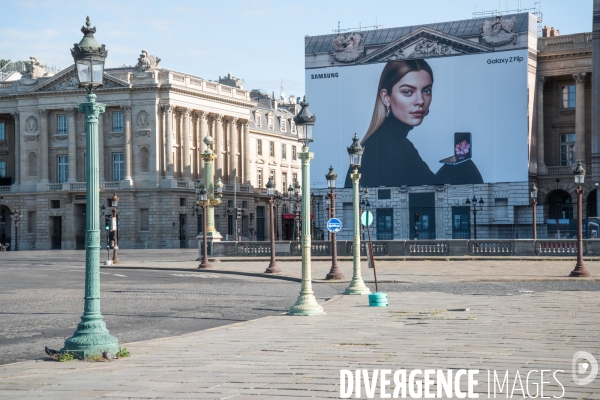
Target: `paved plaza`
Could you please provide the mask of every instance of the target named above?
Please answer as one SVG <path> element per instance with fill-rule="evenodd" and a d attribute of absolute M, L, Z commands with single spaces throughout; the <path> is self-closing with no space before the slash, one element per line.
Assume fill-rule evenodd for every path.
<path fill-rule="evenodd" d="M 488 399 L 487 370 L 495 370 L 501 381 L 507 370 L 512 398 L 524 398 L 515 375 L 521 376 L 526 397 L 540 396 L 539 383 L 544 380 L 544 395 L 573 399 L 600 399 L 600 378 L 584 386 L 574 384 L 572 358 L 577 351 L 585 351 L 600 359 L 600 283 L 597 279 L 575 280 L 565 278 L 575 261 L 466 260 L 461 261 L 392 261 L 378 263 L 381 288 L 389 294 L 390 307 L 369 307 L 367 296 L 340 296 L 346 285 L 315 282 L 314 287 L 327 315 L 311 317 L 289 317 L 275 306 L 270 315 L 243 322 L 229 321 L 226 325 L 158 339 L 127 343 L 120 341 L 131 351 L 132 357 L 111 362 L 57 362 L 44 360 L 42 353 L 29 361 L 0 365 L 0 398 L 15 399 L 57 398 L 188 399 L 221 399 L 340 398 L 340 370 L 372 370 L 480 369 L 475 392 Z M 259 277 L 268 262 L 214 262 L 214 271 L 197 271 L 194 250 L 161 252 L 122 251 L 123 266 L 102 269 L 103 287 L 115 284 L 111 276 L 141 273 L 142 268 L 154 269 L 155 273 L 213 275 L 232 280 L 232 286 L 257 285 L 284 285 L 274 289 L 286 301 L 293 300 L 301 287 L 296 281 L 300 268 L 299 261 L 289 260 L 279 262 L 285 276 L 266 278 Z M 83 264 L 83 252 L 23 252 L 2 254 L 1 268 L 40 268 L 40 264 L 52 264 L 51 256 L 64 257 L 63 263 Z M 315 261 L 313 278 L 325 274 L 330 264 L 326 261 Z M 599 262 L 589 261 L 585 265 L 595 277 L 600 275 Z M 73 311 L 65 323 L 73 329 L 80 313 Z M 351 262 L 342 262 L 340 266 L 347 278 L 351 277 Z M 0 299 L 5 299 L 18 289 L 3 286 Z M 114 305 L 103 301 L 103 314 L 112 314 Z M 364 264 L 363 275 L 366 281 L 372 281 L 372 272 Z M 216 282 L 219 278 L 194 280 L 190 277 L 179 277 L 187 281 Z M 198 292 L 209 293 L 209 285 L 198 285 Z M 237 299 L 227 305 L 233 308 L 242 307 Z M 505 388 L 496 398 L 507 398 Z M 540 370 L 552 370 L 541 379 Z M 380 398 L 380 387 L 377 383 L 375 398 Z M 360 398 L 368 398 L 363 385 Z M 135 303 L 131 305 L 131 315 L 136 313 Z M 227 303 L 229 298 L 223 295 L 220 302 Z M 81 294 L 75 309 L 82 306 Z M 265 291 L 265 299 L 273 294 Z M 111 332 L 117 329 L 108 323 Z"/>

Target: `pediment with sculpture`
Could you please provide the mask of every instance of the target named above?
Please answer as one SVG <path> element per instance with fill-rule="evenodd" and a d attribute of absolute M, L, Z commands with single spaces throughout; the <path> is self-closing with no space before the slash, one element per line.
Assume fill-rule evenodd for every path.
<path fill-rule="evenodd" d="M 357 64 L 377 63 L 397 60 L 439 57 L 488 52 L 493 51 L 492 47 L 472 41 L 464 39 L 425 27 L 421 27 L 408 34 L 390 43 L 378 50 L 361 59 Z"/>
<path fill-rule="evenodd" d="M 56 91 L 75 90 L 79 90 L 79 82 L 74 64 L 54 76 L 32 87 L 29 91 L 32 92 L 45 92 Z M 126 88 L 130 87 L 129 83 L 105 73 L 104 74 L 104 81 L 103 88 L 117 88 L 121 87 Z"/>

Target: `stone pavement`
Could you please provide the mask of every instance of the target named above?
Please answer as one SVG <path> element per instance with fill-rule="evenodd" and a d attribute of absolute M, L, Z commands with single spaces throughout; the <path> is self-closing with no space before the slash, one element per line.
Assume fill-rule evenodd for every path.
<path fill-rule="evenodd" d="M 501 380 L 509 370 L 508 384 L 515 398 L 523 398 L 520 385 L 532 396 L 540 395 L 540 370 L 552 370 L 544 375 L 544 395 L 573 399 L 600 399 L 600 376 L 586 386 L 575 385 L 572 375 L 572 356 L 578 351 L 588 352 L 600 360 L 600 296 L 598 291 L 526 293 L 516 296 L 464 295 L 422 292 L 389 293 L 390 307 L 369 308 L 367 296 L 337 296 L 323 305 L 327 315 L 308 317 L 275 316 L 174 337 L 124 344 L 132 352 L 132 357 L 111 362 L 58 362 L 37 360 L 0 366 L 0 398 L 13 399 L 189 399 L 223 399 L 340 398 L 340 370 L 407 369 L 480 369 L 476 391 L 483 398 L 488 398 L 487 369 L 496 370 Z M 573 267 L 574 261 L 521 261 L 517 260 L 475 261 L 447 261 L 382 262 L 378 264 L 380 279 L 413 282 L 531 280 L 563 280 Z M 197 262 L 189 260 L 194 251 L 190 249 L 173 253 L 121 251 L 122 267 L 196 270 Z M 214 270 L 242 274 L 261 274 L 268 262 L 222 262 L 214 262 Z M 280 261 L 284 279 L 294 280 L 299 276 L 300 262 Z M 12 256 L 35 263 L 49 258 L 47 252 L 31 252 Z M 324 276 L 329 267 L 328 261 L 313 262 L 314 277 Z M 600 275 L 599 263 L 590 261 L 585 264 L 594 276 Z M 343 262 L 340 266 L 348 279 L 351 275 L 351 263 Z M 368 281 L 372 273 L 364 264 L 363 275 Z M 564 388 L 565 394 L 551 374 L 558 370 L 556 377 Z M 80 260 L 82 252 L 74 252 L 73 260 Z M 497 398 L 507 398 L 505 389 Z M 363 384 L 361 398 L 367 398 Z M 379 398 L 380 382 L 375 397 Z M 530 372 L 529 385 L 525 379 Z"/>
<path fill-rule="evenodd" d="M 531 397 L 539 395 L 540 369 L 551 370 L 544 375 L 544 396 L 561 396 L 562 389 L 551 376 L 554 372 L 564 389 L 563 399 L 600 399 L 600 378 L 585 386 L 574 385 L 571 375 L 571 360 L 574 352 L 584 350 L 600 359 L 599 323 L 600 319 L 600 301 L 597 292 L 549 292 L 540 294 L 532 293 L 519 296 L 468 296 L 433 293 L 390 293 L 390 307 L 368 307 L 366 296 L 339 296 L 323 305 L 327 315 L 308 317 L 275 316 L 175 337 L 127 344 L 132 357 L 111 362 L 74 362 L 32 361 L 0 366 L 0 399 L 225 399 L 340 398 L 340 369 L 389 369 L 393 371 L 400 369 L 481 369 L 475 391 L 482 398 L 493 398 L 493 391 L 488 397 L 487 369 L 496 369 L 501 381 L 508 370 L 511 392 L 518 372 L 526 391 L 526 376 L 531 370 L 528 388 Z M 512 398 L 524 398 L 518 389 Z M 375 398 L 379 398 L 380 383 L 378 384 Z M 506 398 L 506 387 L 499 398 Z M 363 386 L 361 398 L 367 398 Z"/>

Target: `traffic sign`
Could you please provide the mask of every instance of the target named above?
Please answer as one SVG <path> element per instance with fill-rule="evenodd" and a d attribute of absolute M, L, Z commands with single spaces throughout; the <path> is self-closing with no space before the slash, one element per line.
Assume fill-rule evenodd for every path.
<path fill-rule="evenodd" d="M 332 218 L 328 220 L 327 224 L 327 228 L 330 232 L 335 233 L 339 232 L 342 228 L 342 221 L 336 218 Z"/>
<path fill-rule="evenodd" d="M 366 226 L 370 226 L 373 222 L 373 215 L 370 211 L 366 211 L 362 213 L 361 217 L 361 221 L 362 225 Z"/>

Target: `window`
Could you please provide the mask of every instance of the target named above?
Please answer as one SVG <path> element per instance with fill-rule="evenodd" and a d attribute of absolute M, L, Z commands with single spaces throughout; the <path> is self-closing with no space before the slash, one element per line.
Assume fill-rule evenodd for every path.
<path fill-rule="evenodd" d="M 5 124 L 4 122 L 0 122 L 0 141 L 4 141 L 5 139 Z"/>
<path fill-rule="evenodd" d="M 65 115 L 58 115 L 57 118 L 57 124 L 58 122 L 57 130 L 57 134 L 62 135 L 68 134 L 67 116 Z"/>
<path fill-rule="evenodd" d="M 508 199 L 506 198 L 496 198 L 495 201 L 495 205 L 494 209 L 495 217 L 496 219 L 501 218 L 507 218 L 509 217 L 508 206 Z"/>
<path fill-rule="evenodd" d="M 576 100 L 575 102 L 576 89 L 575 85 L 570 85 L 566 86 L 562 86 L 562 108 L 574 108 L 575 106 Z"/>
<path fill-rule="evenodd" d="M 568 166 L 573 165 L 574 161 L 575 153 L 575 149 L 576 135 L 573 133 L 566 134 L 560 134 L 560 166 Z"/>
<path fill-rule="evenodd" d="M 263 171 L 262 168 L 257 168 L 257 186 L 258 188 L 262 188 L 263 175 Z"/>
<path fill-rule="evenodd" d="M 275 157 L 275 145 L 273 141 L 270 141 L 269 144 L 269 151 L 270 157 Z"/>
<path fill-rule="evenodd" d="M 34 152 L 30 152 L 28 158 L 28 176 L 33 177 L 37 176 L 37 154 Z"/>
<path fill-rule="evenodd" d="M 351 203 L 345 203 L 347 202 L 343 203 L 342 214 L 342 222 L 343 230 L 349 231 L 353 231 L 354 227 L 353 218 L 354 217 L 353 212 L 353 204 Z"/>
<path fill-rule="evenodd" d="M 286 132 L 286 129 L 287 119 L 282 117 L 280 119 L 280 127 L 282 132 Z"/>
<path fill-rule="evenodd" d="M 291 124 L 291 132 L 294 133 L 296 132 L 296 129 L 295 124 L 292 119 Z"/>
<path fill-rule="evenodd" d="M 149 210 L 147 209 L 140 209 L 140 231 L 149 231 Z"/>
<path fill-rule="evenodd" d="M 292 146 L 292 160 L 297 160 L 297 157 L 296 146 Z"/>
<path fill-rule="evenodd" d="M 261 125 L 261 114 L 256 113 L 255 116 L 255 123 L 256 127 L 260 127 Z"/>
<path fill-rule="evenodd" d="M 380 200 L 387 200 L 391 199 L 391 189 L 378 189 L 377 194 L 378 195 L 377 199 Z"/>
<path fill-rule="evenodd" d="M 287 173 L 283 172 L 285 173 L 282 173 L 282 193 L 285 194 L 287 193 Z"/>
<path fill-rule="evenodd" d="M 293 182 L 294 186 L 298 181 L 297 178 L 297 174 L 295 173 L 293 173 Z"/>
<path fill-rule="evenodd" d="M 63 183 L 67 181 L 68 179 L 68 156 L 66 155 L 59 155 L 58 158 L 58 180 L 57 178 L 58 183 Z"/>
<path fill-rule="evenodd" d="M 124 130 L 123 125 L 123 113 L 121 112 L 113 112 L 113 124 L 112 131 L 115 132 L 121 132 Z"/>
<path fill-rule="evenodd" d="M 274 185 L 274 187 L 276 187 L 275 180 L 275 170 L 271 169 L 270 172 L 270 178 L 272 181 Z"/>
<path fill-rule="evenodd" d="M 147 148 L 145 147 L 140 148 L 139 156 L 140 172 L 149 172 L 149 152 Z"/>
<path fill-rule="evenodd" d="M 180 198 L 180 207 L 186 207 L 187 203 L 187 199 L 184 197 L 182 198 Z"/>
<path fill-rule="evenodd" d="M 117 182 L 123 180 L 124 176 L 124 157 L 123 153 L 113 153 L 113 182 Z"/>
<path fill-rule="evenodd" d="M 257 155 L 262 155 L 262 141 L 261 139 L 257 139 Z"/>
<path fill-rule="evenodd" d="M 284 142 L 282 145 L 282 159 L 287 159 L 287 146 Z"/>
<path fill-rule="evenodd" d="M 6 177 L 7 172 L 6 169 L 6 161 L 4 160 L 0 160 L 0 177 L 2 177 L 2 178 Z"/>
<path fill-rule="evenodd" d="M 60 209 L 60 200 L 51 200 L 50 203 L 51 203 L 50 206 L 51 209 Z"/>
<path fill-rule="evenodd" d="M 36 233 L 36 212 L 34 211 L 29 211 L 27 217 L 27 233 Z"/>

